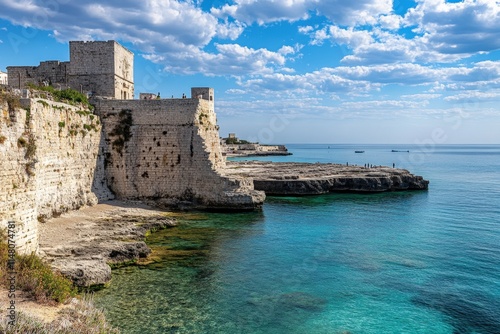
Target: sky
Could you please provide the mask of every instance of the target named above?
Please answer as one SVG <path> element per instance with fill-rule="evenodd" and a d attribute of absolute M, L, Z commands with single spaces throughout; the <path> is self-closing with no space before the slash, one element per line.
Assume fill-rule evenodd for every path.
<path fill-rule="evenodd" d="M 115 40 L 135 53 L 135 92 L 160 92 L 162 97 L 190 95 L 190 87 L 209 86 L 215 89 L 215 105 L 221 137 L 234 132 L 240 138 L 263 143 L 365 143 L 412 144 L 430 147 L 439 144 L 500 144 L 500 1 L 492 0 L 445 1 L 441 0 L 212 0 L 132 0 L 91 1 L 49 0 L 0 0 L 0 71 L 11 65 L 36 65 L 45 60 L 69 60 L 68 40 Z"/>

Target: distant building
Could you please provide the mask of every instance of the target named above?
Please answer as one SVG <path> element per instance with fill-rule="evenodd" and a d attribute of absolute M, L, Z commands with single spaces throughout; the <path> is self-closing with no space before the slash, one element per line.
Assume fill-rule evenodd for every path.
<path fill-rule="evenodd" d="M 8 83 L 8 77 L 7 73 L 0 71 L 0 85 L 7 85 Z"/>
<path fill-rule="evenodd" d="M 89 42 L 77 41 L 69 41 L 70 62 L 50 61 L 40 62 L 39 66 L 7 66 L 8 76 L 8 85 L 13 88 L 24 89 L 29 82 L 38 85 L 51 85 L 57 88 L 72 88 L 83 93 L 90 92 L 95 95 L 120 99 L 134 99 L 133 65 L 134 57 L 133 53 L 115 41 L 93 41 Z"/>
<path fill-rule="evenodd" d="M 144 100 L 159 99 L 160 97 L 159 95 L 152 93 L 140 93 L 140 100 Z"/>

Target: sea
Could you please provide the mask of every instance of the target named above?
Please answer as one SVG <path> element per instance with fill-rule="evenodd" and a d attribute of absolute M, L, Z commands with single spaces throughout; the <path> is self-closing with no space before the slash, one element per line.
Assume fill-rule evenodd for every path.
<path fill-rule="evenodd" d="M 154 251 L 150 263 L 113 270 L 111 286 L 94 294 L 95 305 L 103 308 L 110 323 L 125 333 L 144 333 L 373 334 L 429 333 L 436 334 L 500 334 L 500 145 L 428 145 L 340 145 L 336 144 L 308 145 L 287 145 L 292 156 L 258 158 L 260 160 L 382 165 L 408 169 L 430 181 L 429 190 L 370 194 L 338 193 L 304 197 L 268 197 L 261 211 L 241 213 L 184 212 L 168 214 L 178 220 L 178 226 L 151 234 L 146 241 Z"/>

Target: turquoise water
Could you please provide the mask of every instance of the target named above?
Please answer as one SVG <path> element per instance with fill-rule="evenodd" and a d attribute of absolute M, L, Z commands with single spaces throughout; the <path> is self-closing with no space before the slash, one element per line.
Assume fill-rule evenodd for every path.
<path fill-rule="evenodd" d="M 288 145 L 293 156 L 265 158 L 260 160 L 326 162 L 357 164 L 390 165 L 408 169 L 431 180 L 429 191 L 363 195 L 357 194 L 341 194 L 296 198 L 278 197 L 268 198 L 262 212 L 238 214 L 202 213 L 180 215 L 178 227 L 154 234 L 147 242 L 155 251 L 154 263 L 114 270 L 112 286 L 96 294 L 96 303 L 105 308 L 111 322 L 125 333 L 367 333 L 461 333 L 479 334 L 500 333 L 500 146 L 445 146 L 429 147 L 370 145 Z M 390 152 L 393 148 L 411 152 Z M 357 155 L 353 150 L 366 150 Z"/>

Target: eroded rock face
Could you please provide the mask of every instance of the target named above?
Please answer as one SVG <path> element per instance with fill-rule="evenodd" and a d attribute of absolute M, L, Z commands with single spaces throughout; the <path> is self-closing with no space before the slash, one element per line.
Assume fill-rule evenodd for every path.
<path fill-rule="evenodd" d="M 18 101 L 23 107 L 12 107 L 6 102 L 0 102 L 0 228 L 5 228 L 8 220 L 16 223 L 16 245 L 20 253 L 36 252 L 38 248 L 38 223 L 61 213 L 87 206 L 95 205 L 100 200 L 113 198 L 106 184 L 101 182 L 104 171 L 98 167 L 101 125 L 97 117 L 86 110 L 70 105 L 40 98 Z"/>
<path fill-rule="evenodd" d="M 347 166 L 338 164 L 282 163 L 251 161 L 244 162 L 228 162 L 225 172 L 229 175 L 234 176 L 248 177 L 253 179 L 254 189 L 263 191 L 268 195 L 283 195 L 292 196 L 315 195 L 333 192 L 377 192 L 411 190 L 427 190 L 429 181 L 423 179 L 423 177 L 411 174 L 408 170 L 386 167 L 376 167 L 368 168 L 360 166 Z"/>

